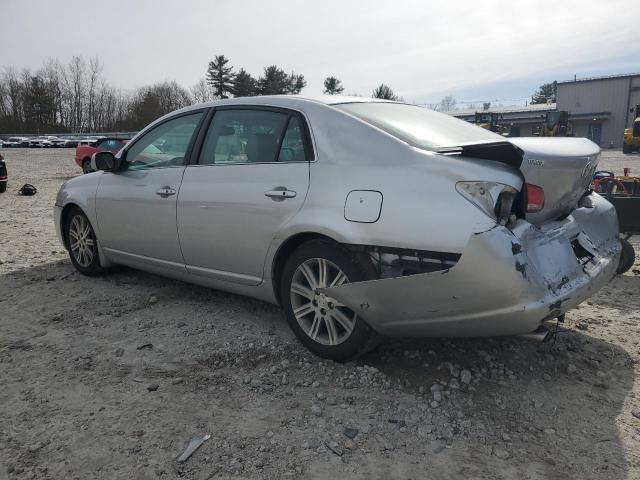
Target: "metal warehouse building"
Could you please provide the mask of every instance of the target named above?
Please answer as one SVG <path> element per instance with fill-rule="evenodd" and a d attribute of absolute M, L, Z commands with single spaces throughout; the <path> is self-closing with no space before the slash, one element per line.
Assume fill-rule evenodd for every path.
<path fill-rule="evenodd" d="M 539 126 L 544 122 L 546 113 L 555 110 L 568 112 L 568 119 L 575 136 L 589 138 L 603 148 L 621 148 L 624 129 L 631 127 L 634 119 L 630 111 L 635 105 L 640 104 L 640 73 L 577 79 L 559 82 L 557 92 L 556 103 L 494 108 L 479 111 L 499 113 L 500 124 L 508 127 L 511 136 L 531 136 L 537 133 Z M 473 123 L 476 110 L 458 111 L 450 112 L 457 117 Z"/>
<path fill-rule="evenodd" d="M 624 128 L 630 127 L 633 121 L 630 109 L 640 102 L 640 73 L 614 76 L 577 79 L 558 83 L 557 100 L 557 109 L 569 111 L 569 120 L 576 136 L 586 137 L 603 147 L 621 147 Z"/>

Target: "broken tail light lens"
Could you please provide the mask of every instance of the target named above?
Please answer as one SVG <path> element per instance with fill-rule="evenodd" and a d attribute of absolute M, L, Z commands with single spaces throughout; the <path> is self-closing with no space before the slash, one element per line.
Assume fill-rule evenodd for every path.
<path fill-rule="evenodd" d="M 544 189 L 539 186 L 527 183 L 524 188 L 525 196 L 525 209 L 526 213 L 535 213 L 539 212 L 544 208 L 545 200 Z"/>
<path fill-rule="evenodd" d="M 498 222 L 499 224 L 504 225 L 508 222 L 514 201 L 518 192 L 515 188 L 501 183 L 493 182 L 470 181 L 456 182 L 456 190 L 464 197 L 487 215 Z"/>
<path fill-rule="evenodd" d="M 514 189 L 508 188 L 501 192 L 494 208 L 494 212 L 497 220 L 499 224 L 503 225 L 507 224 L 512 213 L 512 208 L 518 192 Z"/>

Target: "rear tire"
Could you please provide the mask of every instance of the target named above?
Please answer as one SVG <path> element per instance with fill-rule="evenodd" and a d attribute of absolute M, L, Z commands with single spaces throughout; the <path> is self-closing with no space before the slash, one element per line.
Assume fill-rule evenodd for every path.
<path fill-rule="evenodd" d="M 294 251 L 286 262 L 280 281 L 281 302 L 288 322 L 296 337 L 311 351 L 320 357 L 337 361 L 345 361 L 361 355 L 374 348 L 379 342 L 379 337 L 359 315 L 329 296 L 318 293 L 316 289 L 353 282 L 375 279 L 375 272 L 372 266 L 359 259 L 338 244 L 325 240 L 315 240 L 304 244 Z"/>
<path fill-rule="evenodd" d="M 620 259 L 618 267 L 616 271 L 617 274 L 622 274 L 626 272 L 632 268 L 635 262 L 635 251 L 633 247 L 629 241 L 625 239 L 621 239 L 621 243 L 622 247 Z"/>
<path fill-rule="evenodd" d="M 633 147 L 623 142 L 622 148 L 622 152 L 626 154 L 632 153 L 633 149 Z"/>
<path fill-rule="evenodd" d="M 104 270 L 100 263 L 98 243 L 94 230 L 88 219 L 81 209 L 74 206 L 67 216 L 64 228 L 67 245 L 70 258 L 75 268 L 81 273 L 88 276 L 94 276 L 102 274 Z"/>
<path fill-rule="evenodd" d="M 3 181 L 4 182 L 0 182 L 0 193 L 4 193 L 7 189 L 7 182 Z"/>

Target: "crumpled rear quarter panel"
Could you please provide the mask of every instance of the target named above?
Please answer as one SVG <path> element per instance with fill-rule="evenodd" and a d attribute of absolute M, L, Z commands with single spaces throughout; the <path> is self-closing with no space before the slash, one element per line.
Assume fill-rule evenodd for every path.
<path fill-rule="evenodd" d="M 449 270 L 354 283 L 321 290 L 351 308 L 365 319 L 378 332 L 389 335 L 456 336 L 484 336 L 528 333 L 536 329 L 543 320 L 556 317 L 593 295 L 614 276 L 620 249 L 617 219 L 612 205 L 601 197 L 593 195 L 594 208 L 578 208 L 565 220 L 547 223 L 541 229 L 521 219 L 512 230 L 499 226 L 472 236 L 458 263 Z M 571 243 L 582 231 L 595 255 L 591 263 L 583 267 L 574 253 Z"/>

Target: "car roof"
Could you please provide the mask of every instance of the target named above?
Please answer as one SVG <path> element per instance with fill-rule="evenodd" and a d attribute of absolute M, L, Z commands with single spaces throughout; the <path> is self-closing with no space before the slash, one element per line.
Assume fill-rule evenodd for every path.
<path fill-rule="evenodd" d="M 218 100 L 197 104 L 187 106 L 169 113 L 157 119 L 146 126 L 137 133 L 131 140 L 135 140 L 156 125 L 177 115 L 180 115 L 206 108 L 231 105 L 245 106 L 263 106 L 278 107 L 296 109 L 302 107 L 306 104 L 310 106 L 317 105 L 322 105 L 329 106 L 350 103 L 402 103 L 382 99 L 353 96 L 329 95 L 308 96 L 296 95 L 260 95 L 248 97 L 236 97 Z"/>
<path fill-rule="evenodd" d="M 373 98 L 354 96 L 328 95 L 309 96 L 295 95 L 264 95 L 266 96 L 236 97 L 227 99 L 217 100 L 189 106 L 182 109 L 179 111 L 186 111 L 205 107 L 210 107 L 226 105 L 265 105 L 289 107 L 307 103 L 330 105 L 334 105 L 348 103 L 367 103 L 374 102 L 395 103 L 391 101 Z"/>

